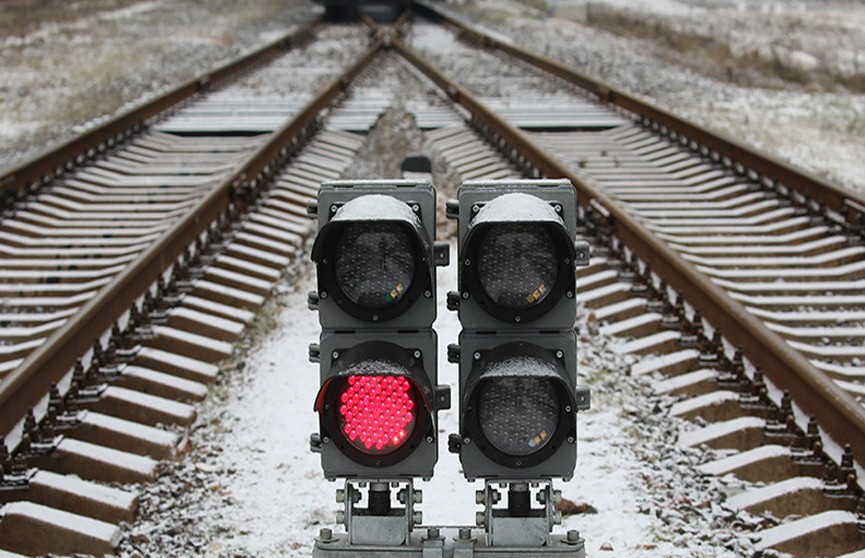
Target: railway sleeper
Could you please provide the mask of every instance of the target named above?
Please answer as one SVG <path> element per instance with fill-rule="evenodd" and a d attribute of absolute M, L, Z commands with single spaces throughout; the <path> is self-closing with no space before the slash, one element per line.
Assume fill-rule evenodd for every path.
<path fill-rule="evenodd" d="M 142 346 L 130 363 L 152 370 L 202 384 L 209 384 L 216 380 L 220 367 L 212 363 L 199 360 L 180 353 L 174 353 L 153 347 Z"/>
<path fill-rule="evenodd" d="M 29 556 L 34 556 L 62 552 L 66 554 L 110 555 L 121 539 L 120 529 L 114 524 L 82 516 L 31 502 L 21 501 L 7 504 L 0 508 L 0 535 L 4 548 L 11 552 L 0 551 L 0 555 L 16 556 L 20 553 Z M 32 536 L 36 532 L 40 536 Z"/>
<path fill-rule="evenodd" d="M 158 461 L 150 457 L 133 454 L 109 447 L 61 436 L 50 451 L 27 454 L 27 462 L 30 466 L 62 474 L 73 474 L 83 479 L 108 483 L 118 483 L 125 484 L 149 482 L 155 479 L 158 471 Z"/>
<path fill-rule="evenodd" d="M 855 512 L 857 504 L 855 499 L 846 494 L 838 494 L 838 484 L 812 476 L 798 476 L 792 475 L 783 480 L 760 487 L 746 490 L 729 498 L 726 503 L 733 508 L 756 514 L 768 512 L 780 518 L 798 515 L 813 515 L 826 511 L 840 509 Z"/>
<path fill-rule="evenodd" d="M 136 423 L 153 426 L 160 424 L 174 424 L 189 425 L 194 421 L 196 414 L 195 409 L 191 405 L 113 385 L 108 385 L 101 391 L 98 398 L 93 401 L 86 401 L 79 403 L 84 407 L 94 411 Z"/>
<path fill-rule="evenodd" d="M 68 427 L 58 427 L 54 430 L 69 438 L 102 446 L 109 447 L 129 453 L 161 459 L 171 457 L 180 439 L 178 435 L 162 429 L 96 411 L 99 405 L 84 405 L 84 409 L 76 412 Z"/>
<path fill-rule="evenodd" d="M 816 558 L 824 556 L 838 556 L 842 554 L 862 555 L 860 550 L 865 543 L 865 535 L 860 528 L 858 515 L 849 511 L 831 510 L 814 515 L 804 517 L 760 532 L 760 541 L 756 544 L 759 549 L 772 549 L 782 552 L 793 553 L 800 558 Z"/>
<path fill-rule="evenodd" d="M 583 271 L 578 281 L 578 299 L 589 307 L 591 328 L 602 334 L 627 339 L 616 348 L 630 347 L 629 353 L 645 352 L 634 348 L 650 346 L 653 353 L 632 365 L 630 372 L 633 376 L 664 375 L 654 386 L 657 394 L 685 397 L 670 407 L 670 415 L 702 425 L 680 433 L 680 445 L 687 448 L 710 448 L 720 456 L 697 467 L 701 473 L 722 476 L 731 474 L 746 482 L 770 484 L 745 490 L 730 497 L 726 505 L 734 509 L 770 516 L 780 525 L 757 532 L 758 548 L 792 552 L 798 556 L 838 555 L 861 548 L 865 543 L 860 527 L 855 490 L 828 471 L 822 458 L 806 447 L 808 443 L 777 419 L 791 412 L 783 409 L 779 411 L 765 402 L 765 390 L 758 376 L 753 383 L 742 377 L 740 361 L 732 363 L 740 371 L 726 372 L 718 359 L 702 349 L 681 346 L 682 335 L 677 331 L 665 332 L 679 336 L 679 344 L 666 345 L 654 341 L 664 329 L 663 315 L 651 311 L 649 301 L 637 297 L 616 301 L 596 293 L 617 284 L 637 292 L 641 291 L 618 281 L 621 276 L 636 282 L 638 277 L 624 263 L 611 261 Z M 826 545 L 824 541 L 843 537 L 844 543 Z M 645 323 L 654 323 L 654 328 L 642 329 Z M 617 282 L 608 282 L 612 276 Z"/>
<path fill-rule="evenodd" d="M 233 352 L 233 348 L 231 344 L 199 334 L 168 326 L 160 325 L 153 327 L 154 337 L 146 343 L 157 349 L 173 353 L 188 355 L 194 359 L 212 363 L 229 358 Z M 229 288 L 223 287 L 220 291 L 224 292 Z"/>
<path fill-rule="evenodd" d="M 27 501 L 106 522 L 131 521 L 134 517 L 138 503 L 138 495 L 129 491 L 83 480 L 75 476 L 59 474 L 44 470 L 31 469 L 25 472 L 24 478 L 13 482 L 0 483 L 0 503 L 5 504 L 18 501 Z"/>

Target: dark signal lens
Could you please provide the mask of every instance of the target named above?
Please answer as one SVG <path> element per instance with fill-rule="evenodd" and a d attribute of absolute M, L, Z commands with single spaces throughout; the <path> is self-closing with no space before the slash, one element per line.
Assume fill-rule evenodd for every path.
<path fill-rule="evenodd" d="M 341 234 L 334 255 L 335 278 L 340 288 L 351 302 L 361 307 L 373 310 L 383 309 L 396 303 L 408 292 L 414 278 L 416 269 L 416 249 L 405 227 L 392 223 L 362 222 L 347 225 Z"/>
<path fill-rule="evenodd" d="M 547 297 L 558 280 L 559 266 L 557 249 L 551 234 L 545 227 L 519 223 L 497 225 L 490 229 L 478 245 L 477 275 L 479 283 L 487 296 L 497 305 L 512 310 L 524 310 L 537 305 Z"/>
<path fill-rule="evenodd" d="M 501 453 L 511 456 L 524 456 L 532 454 L 540 450 L 552 439 L 558 428 L 560 412 L 559 399 L 554 382 L 548 378 L 518 377 L 496 377 L 483 382 L 478 395 L 478 418 L 482 432 L 492 446 Z"/>
<path fill-rule="evenodd" d="M 339 394 L 338 425 L 345 439 L 361 452 L 373 455 L 378 455 L 388 453 L 402 446 L 410 436 L 415 428 L 417 415 L 417 399 L 416 388 L 403 376 L 349 376 Z"/>

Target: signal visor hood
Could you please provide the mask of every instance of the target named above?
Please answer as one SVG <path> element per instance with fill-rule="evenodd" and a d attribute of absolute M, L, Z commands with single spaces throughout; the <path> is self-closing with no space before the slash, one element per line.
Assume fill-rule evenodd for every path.
<path fill-rule="evenodd" d="M 333 246 L 330 241 L 339 231 L 343 227 L 349 224 L 361 222 L 396 223 L 410 230 L 420 243 L 420 252 L 426 260 L 431 252 L 431 242 L 421 220 L 414 212 L 409 205 L 391 196 L 379 194 L 371 194 L 355 198 L 342 205 L 328 222 L 322 226 L 314 242 L 311 257 L 314 262 L 319 263 L 325 258 L 327 249 Z"/>
<path fill-rule="evenodd" d="M 500 320 L 510 323 L 536 320 L 554 308 L 565 292 L 574 292 L 574 270 L 577 253 L 574 240 L 561 217 L 552 204 L 534 195 L 522 193 L 508 193 L 497 197 L 482 206 L 470 223 L 461 248 L 460 266 L 461 282 L 487 313 Z M 518 310 L 502 306 L 483 289 L 477 261 L 480 257 L 485 235 L 500 227 L 504 228 L 510 225 L 520 225 L 548 232 L 551 244 L 550 249 L 554 251 L 558 271 L 553 285 L 548 285 L 549 293 L 540 303 Z"/>
<path fill-rule="evenodd" d="M 477 215 L 472 221 L 471 226 L 477 226 L 483 224 L 526 222 L 548 223 L 558 225 L 565 229 L 563 220 L 551 205 L 534 195 L 522 193 L 508 193 L 495 198 L 481 207 Z"/>
<path fill-rule="evenodd" d="M 427 412 L 434 410 L 429 402 L 434 400 L 433 389 L 423 372 L 423 363 L 404 348 L 384 341 L 372 341 L 350 348 L 341 353 L 334 365 L 339 371 L 323 383 L 317 395 L 314 406 L 314 411 L 319 413 L 323 410 L 329 388 L 334 381 L 345 379 L 351 376 L 403 376 L 416 387 L 421 397 L 420 403 Z"/>

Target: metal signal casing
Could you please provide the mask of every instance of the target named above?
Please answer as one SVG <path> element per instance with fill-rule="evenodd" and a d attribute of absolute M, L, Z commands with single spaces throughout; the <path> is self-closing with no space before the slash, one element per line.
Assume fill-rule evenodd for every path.
<path fill-rule="evenodd" d="M 449 388 L 437 386 L 437 337 L 431 329 L 416 332 L 404 332 L 385 341 L 379 334 L 367 332 L 344 333 L 324 332 L 320 340 L 321 388 L 316 398 L 315 409 L 319 415 L 319 437 L 317 450 L 321 455 L 321 462 L 325 477 L 330 480 L 338 478 L 393 479 L 420 477 L 428 480 L 432 475 L 438 451 L 437 411 L 451 406 Z M 329 386 L 345 377 L 345 371 L 357 362 L 357 358 L 377 359 L 395 364 L 404 370 L 407 378 L 416 385 L 423 400 L 422 404 L 417 406 L 418 421 L 409 439 L 395 451 L 385 455 L 365 455 L 353 449 L 345 438 L 336 428 L 334 420 L 340 402 L 329 395 Z"/>
<path fill-rule="evenodd" d="M 436 219 L 435 191 L 428 180 L 343 180 L 323 182 L 316 201 L 308 205 L 308 213 L 318 221 L 319 229 L 311 253 L 316 266 L 318 290 L 309 294 L 310 309 L 318 310 L 322 331 L 319 342 L 310 346 L 310 360 L 320 363 L 320 388 L 313 406 L 319 417 L 319 431 L 311 436 L 311 449 L 320 454 L 325 478 L 393 480 L 431 477 L 438 455 L 437 411 L 450 407 L 450 388 L 437 385 L 437 338 L 432 326 L 436 313 L 435 266 L 448 264 L 448 247 L 434 242 Z M 399 385 L 405 386 L 406 393 L 388 391 Z M 411 405 L 399 411 L 400 404 Z"/>
<path fill-rule="evenodd" d="M 509 181 L 467 181 L 460 187 L 457 205 L 449 204 L 449 217 L 458 217 L 458 291 L 451 294 L 448 301 L 451 308 L 458 306 L 460 320 L 464 329 L 496 329 L 513 325 L 543 329 L 560 329 L 573 325 L 576 316 L 574 267 L 583 261 L 588 262 L 588 247 L 583 243 L 575 243 L 574 232 L 576 228 L 576 200 L 573 186 L 566 180 L 513 180 Z M 483 241 L 484 234 L 494 227 L 514 224 L 536 224 L 548 232 L 557 249 L 555 261 L 558 274 L 556 284 L 548 285 L 549 293 L 546 300 L 537 305 L 543 312 L 530 308 L 524 310 L 496 309 L 495 302 L 486 297 L 479 283 L 478 256 L 476 249 Z M 516 193 L 507 203 L 500 203 L 502 196 Z M 558 303 L 563 297 L 569 299 L 571 303 Z"/>
<path fill-rule="evenodd" d="M 317 216 L 319 231 L 312 248 L 312 258 L 318 270 L 318 290 L 310 294 L 311 306 L 318 310 L 321 327 L 345 329 L 368 327 L 375 324 L 396 329 L 431 327 L 436 315 L 435 264 L 447 258 L 447 246 L 435 243 L 435 192 L 428 181 L 396 180 L 380 180 L 358 181 L 341 180 L 322 183 L 312 216 Z M 351 224 L 387 223 L 404 232 L 416 256 L 416 265 L 413 279 L 410 285 L 405 285 L 405 294 L 397 303 L 383 309 L 364 309 L 355 304 L 341 291 L 334 276 L 334 251 L 340 249 L 341 232 Z"/>
<path fill-rule="evenodd" d="M 463 331 L 460 336 L 459 367 L 459 401 L 460 433 L 452 442 L 458 444 L 463 473 L 469 480 L 498 478 L 517 479 L 572 478 L 576 463 L 577 411 L 589 409 L 589 391 L 577 385 L 576 341 L 574 332 L 523 332 L 518 334 L 486 333 Z M 539 366 L 533 370 L 526 370 L 527 376 L 540 375 L 548 379 L 557 391 L 557 428 L 537 451 L 524 455 L 510 455 L 497 449 L 483 433 L 478 408 L 478 391 L 481 383 L 490 379 L 491 375 L 502 374 L 495 369 L 497 360 L 522 353 L 530 363 L 534 359 L 546 361 L 547 366 Z"/>

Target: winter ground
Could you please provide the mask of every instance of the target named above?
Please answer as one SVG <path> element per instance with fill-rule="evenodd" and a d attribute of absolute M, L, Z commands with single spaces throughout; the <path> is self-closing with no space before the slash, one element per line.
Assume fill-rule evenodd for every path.
<path fill-rule="evenodd" d="M 572 2 L 525 3 L 479 0 L 455 7 L 498 31 L 677 112 L 852 187 L 865 188 L 865 98 L 860 85 L 864 6 L 858 2 L 693 0 Z M 319 527 L 333 525 L 335 485 L 322 479 L 317 456 L 308 451 L 308 434 L 317 428 L 311 397 L 318 388 L 317 368 L 306 361 L 307 345 L 318 336 L 317 315 L 306 310 L 306 292 L 313 287 L 311 269 L 303 263 L 296 271 L 297 282 L 272 305 L 273 328 L 250 347 L 245 366 L 214 388 L 189 436 L 188 458 L 169 465 L 170 474 L 143 490 L 143 521 L 130 529 L 121 554 L 132 556 L 306 556 Z M 312 12 L 305 2 L 243 1 L 229 3 L 114 0 L 107 2 L 54 0 L 40 4 L 56 10 L 23 20 L 18 12 L 37 3 L 5 2 L 0 9 L 0 173 L 57 141 L 65 140 L 94 120 L 284 32 Z M 594 507 L 598 513 L 567 517 L 563 529 L 578 528 L 586 539 L 589 556 L 736 556 L 750 553 L 747 532 L 760 518 L 734 517 L 721 506 L 722 493 L 737 491 L 735 481 L 698 478 L 689 472 L 700 457 L 675 448 L 678 425 L 657 412 L 670 403 L 652 398 L 648 384 L 622 375 L 629 363 L 612 358 L 602 339 L 583 337 L 580 343 L 581 379 L 593 387 L 593 409 L 580 416 L 579 460 L 576 479 L 561 486 L 567 499 Z M 433 482 L 423 483 L 425 523 L 474 523 L 474 488 L 461 478 L 456 457 L 443 449 Z M 457 370 L 445 360 L 445 347 L 459 334 L 456 316 L 441 309 L 438 322 L 442 381 L 454 385 Z M 440 413 L 443 435 L 456 430 L 456 412 Z M 452 284 L 452 268 L 439 273 L 439 299 Z M 728 527 L 733 519 L 743 530 L 735 532 Z M 143 62 L 144 74 L 130 73 Z"/>
<path fill-rule="evenodd" d="M 614 0 L 571 0 L 519 2 L 512 0 L 453 1 L 453 9 L 501 34 L 639 96 L 666 109 L 851 188 L 865 191 L 865 6 L 860 2 L 844 0 L 821 1 L 693 0 L 634 1 Z"/>
<path fill-rule="evenodd" d="M 122 556 L 187 556 L 193 554 L 211 557 L 308 556 L 321 526 L 336 528 L 334 490 L 342 484 L 327 482 L 322 476 L 319 456 L 309 451 L 309 434 L 318 430 L 317 416 L 311 409 L 319 384 L 318 366 L 307 362 L 307 345 L 317 340 L 320 330 L 317 314 L 306 309 L 306 292 L 315 287 L 314 268 L 301 261 L 293 283 L 272 307 L 276 326 L 250 350 L 243 369 L 229 374 L 209 397 L 189 438 L 189 454 L 156 483 L 143 487 L 141 522 L 134 526 L 122 546 Z M 586 335 L 579 342 L 579 381 L 592 387 L 592 410 L 579 414 L 578 467 L 573 481 L 557 484 L 566 499 L 593 507 L 597 512 L 568 516 L 560 530 L 578 529 L 586 540 L 588 556 L 652 557 L 732 557 L 751 553 L 747 534 L 728 527 L 736 515 L 721 507 L 725 486 L 715 479 L 696 476 L 693 465 L 701 456 L 675 447 L 679 424 L 657 408 L 670 403 L 651 396 L 650 383 L 629 378 L 625 373 L 630 363 L 605 350 L 606 340 Z M 417 484 L 424 492 L 423 512 L 425 525 L 475 525 L 474 493 L 483 483 L 467 483 L 460 470 L 458 457 L 447 452 L 443 440 L 458 429 L 456 404 L 452 410 L 439 412 L 439 460 L 432 482 Z M 452 266 L 438 270 L 438 316 L 434 326 L 439 338 L 439 382 L 449 384 L 456 403 L 457 367 L 447 362 L 446 344 L 456 342 L 460 327 L 456 314 L 444 308 L 445 293 L 455 288 L 455 271 Z M 746 514 L 740 514 L 739 525 L 755 522 Z"/>
<path fill-rule="evenodd" d="M 450 0 L 451 7 L 491 28 L 697 122 L 772 153 L 848 187 L 865 188 L 865 5 L 855 0 L 675 0 L 626 2 L 622 0 Z M 180 78 L 191 77 L 244 50 L 287 30 L 317 9 L 302 0 L 242 0 L 228 3 L 193 0 L 182 3 L 170 0 L 45 1 L 16 0 L 0 7 L 0 172 L 73 135 L 95 120 L 167 87 Z"/>
<path fill-rule="evenodd" d="M 266 43 L 290 31 L 294 25 L 311 17 L 316 7 L 302 0 L 238 0 L 230 2 L 151 0 L 84 0 L 73 2 L 62 0 L 15 0 L 0 3 L 0 174 L 4 174 L 18 163 L 70 138 L 103 119 L 181 82 L 203 73 L 249 49 Z"/>

